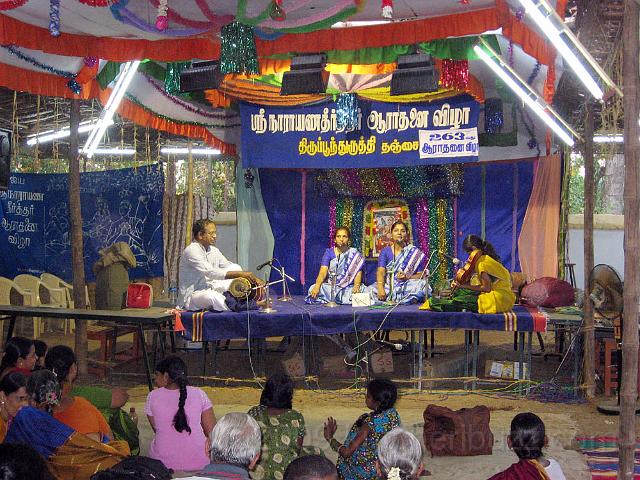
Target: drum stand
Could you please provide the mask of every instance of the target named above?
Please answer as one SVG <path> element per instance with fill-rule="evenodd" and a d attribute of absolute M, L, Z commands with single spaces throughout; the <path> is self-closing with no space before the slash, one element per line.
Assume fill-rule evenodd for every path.
<path fill-rule="evenodd" d="M 331 308 L 338 307 L 338 305 L 335 301 L 335 294 L 336 276 L 336 272 L 331 273 L 329 271 L 331 287 L 330 294 L 330 301 L 327 303 L 323 305 Z"/>

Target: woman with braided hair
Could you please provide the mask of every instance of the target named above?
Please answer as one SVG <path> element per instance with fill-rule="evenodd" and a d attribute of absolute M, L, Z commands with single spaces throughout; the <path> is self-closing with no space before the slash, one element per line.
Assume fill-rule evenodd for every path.
<path fill-rule="evenodd" d="M 73 386 L 78 374 L 78 368 L 74 352 L 70 347 L 63 345 L 57 345 L 48 350 L 45 359 L 45 367 L 55 375 L 60 385 L 61 395 L 60 401 L 53 411 L 54 418 L 78 432 L 83 434 L 99 442 L 107 443 L 114 438 L 108 423 L 99 410 L 85 398 L 72 395 Z"/>
<path fill-rule="evenodd" d="M 166 357 L 157 364 L 155 371 L 155 383 L 158 388 L 149 393 L 144 411 L 155 434 L 149 448 L 149 456 L 162 461 L 165 466 L 174 470 L 187 471 L 200 470 L 209 464 L 209 436 L 216 422 L 212 404 L 205 392 L 196 387 L 188 386 L 186 364 L 180 357 L 174 355 Z"/>

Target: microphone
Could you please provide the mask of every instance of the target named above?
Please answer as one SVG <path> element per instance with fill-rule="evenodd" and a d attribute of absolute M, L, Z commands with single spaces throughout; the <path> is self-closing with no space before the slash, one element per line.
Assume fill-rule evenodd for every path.
<path fill-rule="evenodd" d="M 256 269 L 257 270 L 259 271 L 260 270 L 266 266 L 269 265 L 271 265 L 275 259 L 273 258 L 257 266 Z"/>
<path fill-rule="evenodd" d="M 461 260 L 448 254 L 447 253 L 440 250 L 438 252 L 443 256 L 450 259 L 454 265 L 457 265 L 461 263 Z"/>
<path fill-rule="evenodd" d="M 403 347 L 402 344 L 398 343 L 391 342 L 384 340 L 376 340 L 377 343 L 380 343 L 395 349 L 396 350 L 401 351 Z"/>

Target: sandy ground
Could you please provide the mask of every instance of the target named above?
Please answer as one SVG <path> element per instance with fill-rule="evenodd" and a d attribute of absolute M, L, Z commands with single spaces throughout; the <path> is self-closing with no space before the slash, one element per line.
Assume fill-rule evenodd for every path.
<path fill-rule="evenodd" d="M 486 479 L 514 462 L 515 456 L 506 446 L 506 438 L 511 420 L 516 413 L 530 411 L 539 415 L 545 422 L 549 439 L 547 455 L 558 460 L 562 466 L 568 480 L 590 478 L 584 458 L 578 451 L 574 439 L 578 435 L 614 434 L 617 430 L 617 418 L 599 415 L 592 404 L 570 405 L 541 403 L 529 400 L 501 398 L 472 394 L 439 395 L 421 393 L 404 389 L 396 406 L 402 418 L 403 425 L 421 439 L 423 423 L 422 414 L 428 404 L 444 405 L 453 409 L 483 405 L 488 405 L 492 409 L 490 426 L 495 438 L 493 454 L 489 456 L 432 458 L 425 452 L 424 462 L 433 479 L 450 479 L 464 474 L 466 479 Z M 322 423 L 330 415 L 336 418 L 339 426 L 336 438 L 343 438 L 353 421 L 366 409 L 364 405 L 364 393 L 347 390 L 329 392 L 325 391 L 296 390 L 293 407 L 303 413 L 307 424 L 305 443 L 321 447 L 329 457 L 335 460 L 335 453 L 329 449 L 322 435 Z M 218 417 L 233 411 L 246 411 L 259 400 L 260 388 L 234 387 L 210 388 L 204 387 L 213 402 L 215 412 Z M 142 386 L 130 390 L 132 404 L 142 413 L 147 391 Z M 140 418 L 140 427 L 144 454 L 151 438 L 151 431 L 145 418 Z"/>
<path fill-rule="evenodd" d="M 577 449 L 576 436 L 588 436 L 606 434 L 617 435 L 619 419 L 598 414 L 595 406 L 601 399 L 589 404 L 542 403 L 512 396 L 482 395 L 459 391 L 433 394 L 420 393 L 409 388 L 407 356 L 394 356 L 397 371 L 392 377 L 398 380 L 401 387 L 401 396 L 396 406 L 401 416 L 404 427 L 413 431 L 422 442 L 423 412 L 428 404 L 443 405 L 453 409 L 483 405 L 491 409 L 491 427 L 495 440 L 493 454 L 489 456 L 432 458 L 425 452 L 424 462 L 433 479 L 449 479 L 464 475 L 465 479 L 485 479 L 514 462 L 517 457 L 506 447 L 506 438 L 511 420 L 516 413 L 530 411 L 539 415 L 545 422 L 549 439 L 547 455 L 560 461 L 567 479 L 590 479 L 584 458 Z M 323 448 L 329 458 L 335 459 L 335 453 L 330 450 L 322 435 L 322 424 L 329 415 L 336 418 L 339 426 L 336 438 L 341 439 L 355 419 L 366 410 L 363 391 L 341 388 L 351 384 L 348 380 L 343 381 L 324 375 L 318 383 L 324 390 L 296 389 L 293 406 L 305 416 L 307 427 L 305 443 Z M 216 380 L 220 387 L 203 387 L 213 402 L 217 418 L 231 411 L 245 412 L 258 402 L 261 389 L 253 382 L 245 348 L 233 351 L 220 352 L 216 366 L 210 365 L 207 374 L 226 378 L 244 379 L 241 383 Z M 114 378 L 114 384 L 128 387 L 131 395 L 129 406 L 135 406 L 140 418 L 142 453 L 146 453 L 153 434 L 143 413 L 143 407 L 148 391 L 144 385 L 143 366 L 139 363 L 132 364 Z M 502 332 L 481 332 L 481 351 L 512 357 L 513 334 Z M 438 357 L 444 361 L 458 354 L 464 333 L 459 331 L 438 331 L 436 335 L 437 347 L 444 353 Z M 543 360 L 540 354 L 534 358 L 535 380 L 547 381 L 558 365 L 558 360 Z M 189 372 L 197 375 L 201 368 L 201 355 L 197 352 L 179 354 L 187 361 Z M 266 368 L 267 373 L 280 370 L 282 362 L 290 353 L 269 353 Z M 73 336 L 49 335 L 45 338 L 49 345 L 63 343 L 72 344 Z M 330 342 L 324 341 L 320 349 L 319 358 L 338 353 Z M 562 382 L 571 383 L 572 369 L 569 361 L 562 377 Z M 548 352 L 553 350 L 553 335 L 547 332 L 544 337 Z M 192 378 L 192 385 L 201 386 L 202 382 L 197 378 Z M 403 339 L 404 333 L 396 332 L 392 337 Z M 90 350 L 95 350 L 98 345 L 90 341 Z M 540 347 L 534 338 L 534 351 Z M 236 343 L 236 347 L 243 347 L 242 341 Z M 276 338 L 270 349 L 279 343 Z M 458 383 L 448 388 L 460 388 Z"/>

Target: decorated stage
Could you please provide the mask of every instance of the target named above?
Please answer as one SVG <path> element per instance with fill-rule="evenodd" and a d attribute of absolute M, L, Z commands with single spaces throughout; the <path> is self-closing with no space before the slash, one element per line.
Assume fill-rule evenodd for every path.
<path fill-rule="evenodd" d="M 517 333 L 517 345 L 518 362 L 531 364 L 532 333 L 547 331 L 547 315 L 535 309 L 517 305 L 512 312 L 497 314 L 481 314 L 470 312 L 436 312 L 419 310 L 417 305 L 404 305 L 354 308 L 348 305 L 331 308 L 321 305 L 306 305 L 302 296 L 294 296 L 290 302 L 274 301 L 275 312 L 267 313 L 257 310 L 242 312 L 181 312 L 179 321 L 174 328 L 192 342 L 205 342 L 232 339 L 254 340 L 282 336 L 305 337 L 323 335 L 402 330 L 411 332 L 412 376 L 415 380 L 415 387 L 422 390 L 423 372 L 423 359 L 429 356 L 430 343 L 425 341 L 425 332 L 441 329 L 465 329 L 465 377 L 478 378 L 479 339 L 481 331 L 501 331 Z M 521 380 L 530 378 L 530 371 L 520 367 Z M 206 372 L 206 347 L 203 351 L 203 376 Z M 258 348 L 257 355 L 262 355 Z M 258 346 L 265 344 L 258 342 Z"/>
<path fill-rule="evenodd" d="M 545 315 L 533 309 L 517 305 L 512 312 L 497 314 L 481 314 L 470 312 L 436 312 L 419 310 L 417 305 L 400 305 L 393 307 L 366 307 L 354 308 L 345 304 L 334 308 L 328 308 L 322 305 L 305 305 L 303 296 L 294 296 L 290 302 L 274 301 L 275 313 L 266 313 L 259 310 L 251 310 L 247 312 L 181 312 L 182 327 L 176 325 L 176 330 L 180 331 L 192 341 L 211 341 L 233 339 L 265 338 L 280 336 L 311 336 L 383 330 L 421 330 L 444 329 L 485 330 L 520 332 L 542 332 L 546 330 L 547 319 Z"/>

